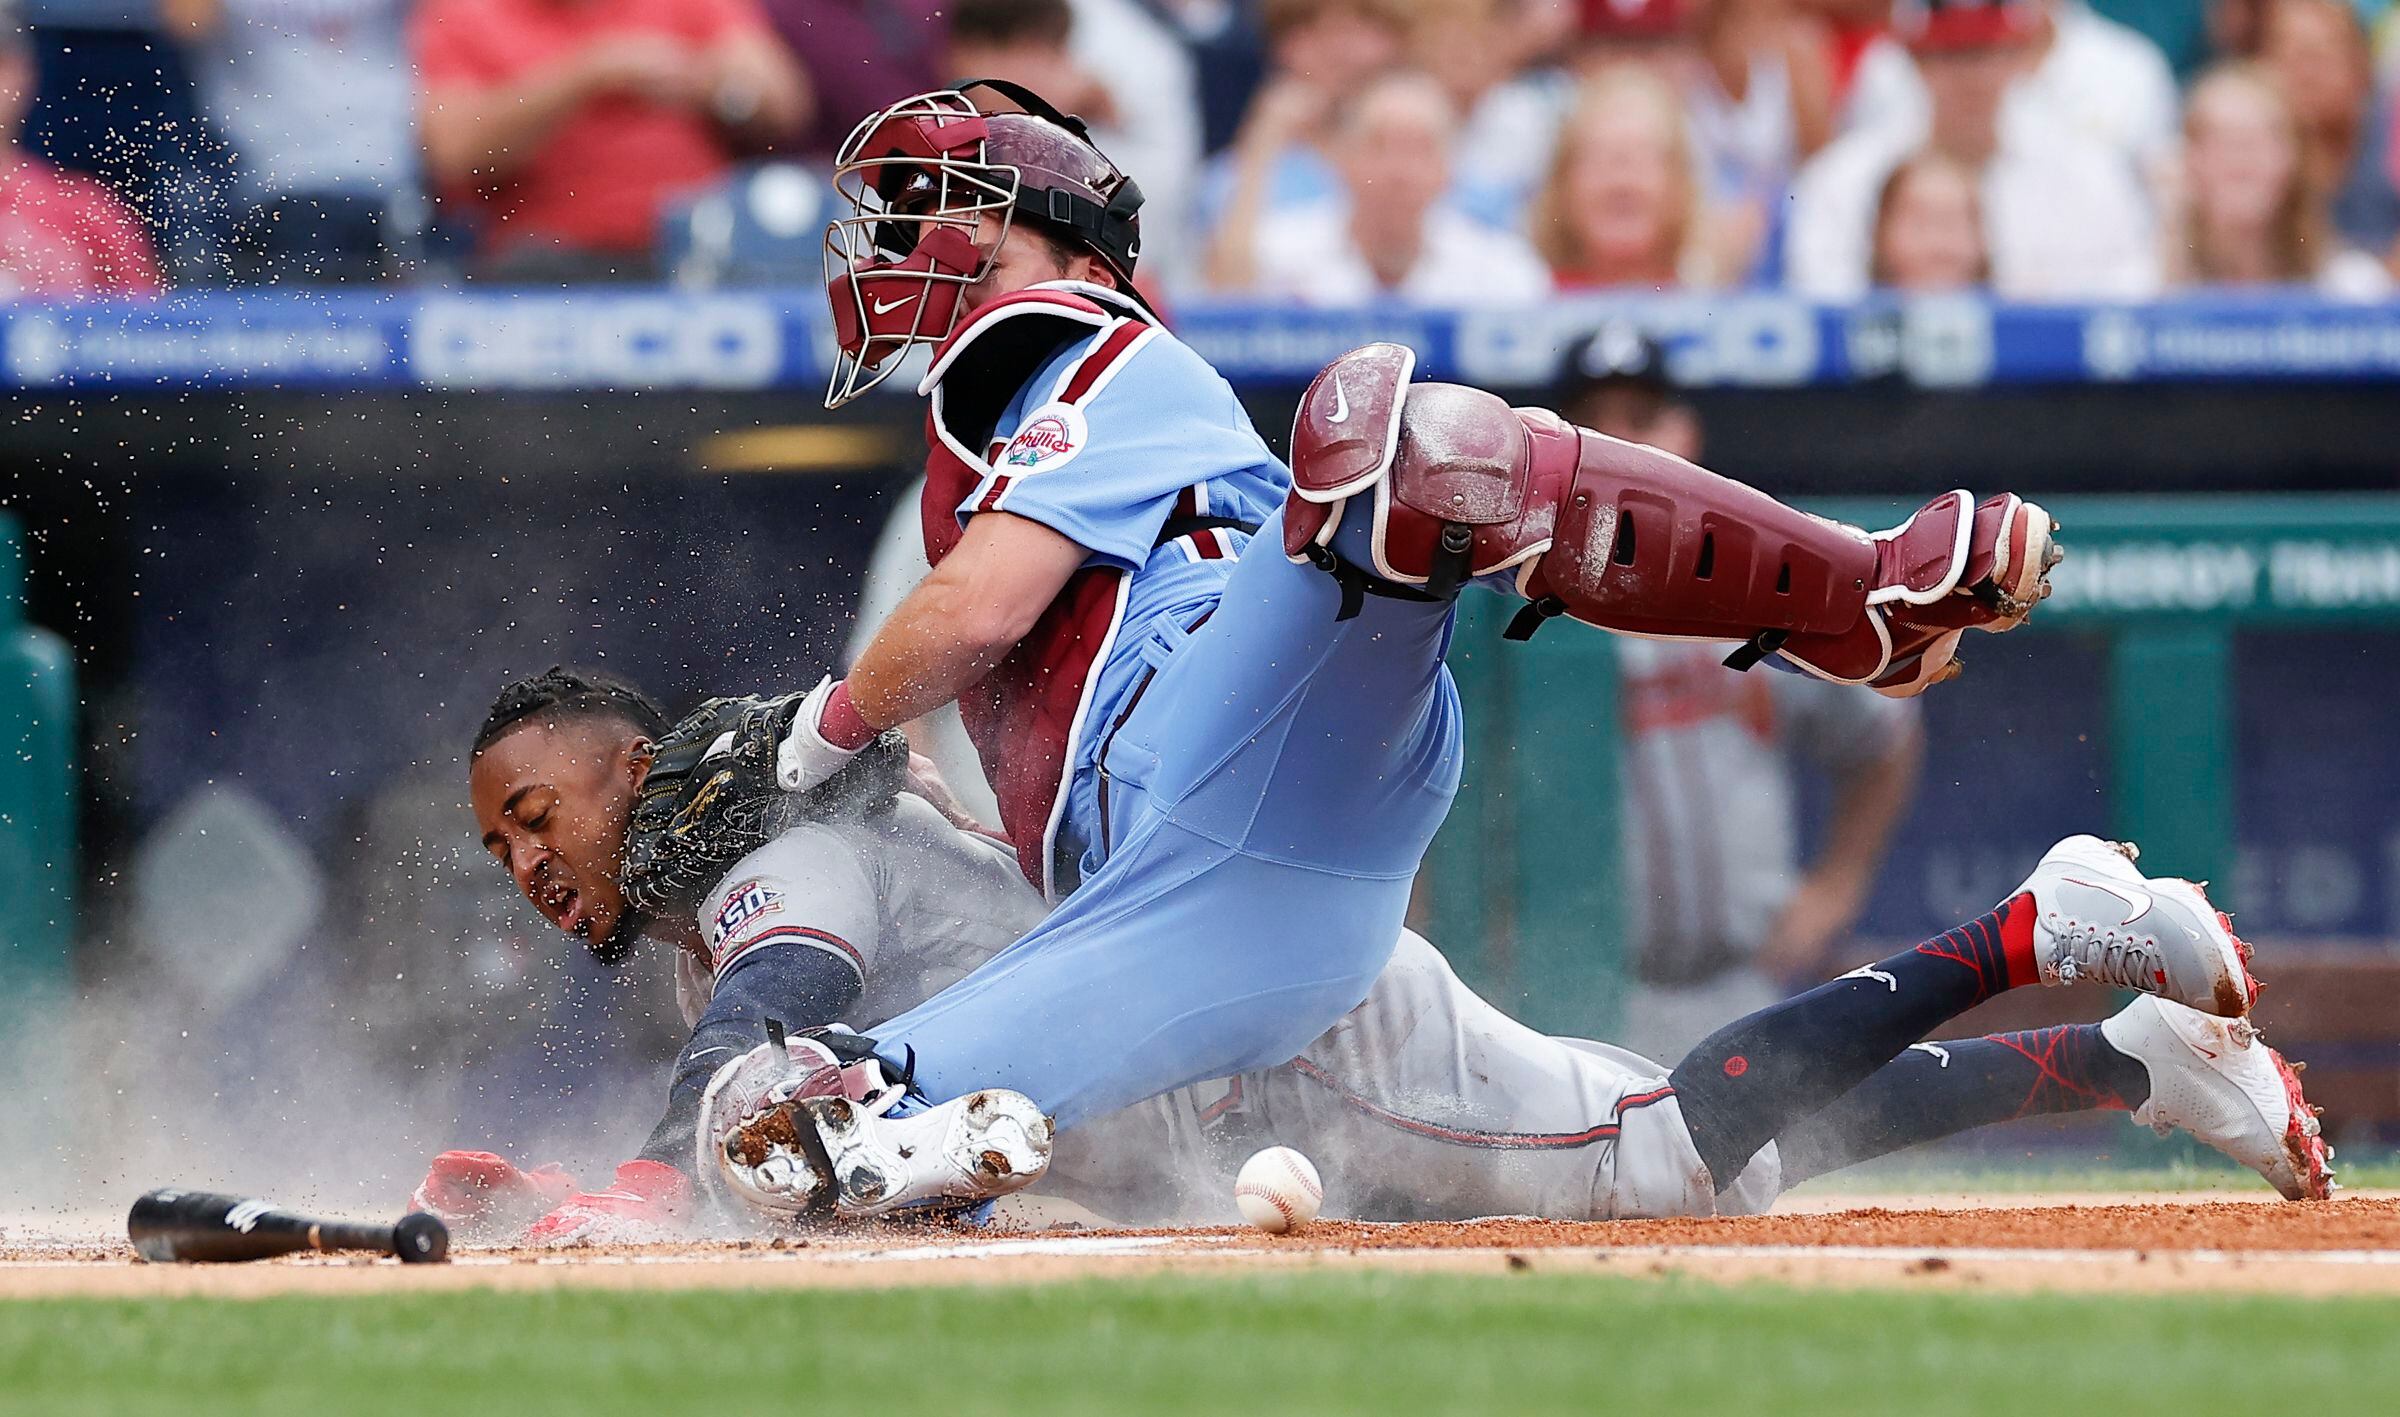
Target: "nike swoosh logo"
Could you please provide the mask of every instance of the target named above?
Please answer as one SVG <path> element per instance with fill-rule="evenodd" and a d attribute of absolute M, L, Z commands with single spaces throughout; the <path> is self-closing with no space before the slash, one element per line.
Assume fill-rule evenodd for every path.
<path fill-rule="evenodd" d="M 1327 421 L 1337 425 L 1346 423 L 1349 417 L 1349 407 L 1346 395 L 1346 389 L 1338 375 L 1334 386 L 1335 406 Z"/>
<path fill-rule="evenodd" d="M 914 301 L 918 297 L 913 295 L 902 297 L 888 303 L 878 300 L 873 301 L 873 314 L 877 316 L 885 315 Z"/>
<path fill-rule="evenodd" d="M 2078 878 L 2067 878 L 2071 883 L 2107 893 L 2124 902 L 2130 912 L 2118 924 L 2129 925 L 2149 912 L 2153 904 L 2152 898 L 2148 893 L 2102 882 L 2082 880 Z"/>
<path fill-rule="evenodd" d="M 690 1059 L 695 1061 L 719 1053 L 726 1053 L 734 1051 L 731 1047 L 721 1046 L 695 1052 L 690 1055 Z"/>

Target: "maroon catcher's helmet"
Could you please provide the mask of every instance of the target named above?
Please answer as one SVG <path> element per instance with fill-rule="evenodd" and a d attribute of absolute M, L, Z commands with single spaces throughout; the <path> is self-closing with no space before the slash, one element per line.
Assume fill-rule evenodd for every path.
<path fill-rule="evenodd" d="M 1129 294 L 1139 250 L 1140 188 L 1091 144 L 1085 125 L 1018 85 L 996 80 L 978 80 L 901 100 L 860 123 L 836 154 L 835 185 L 850 210 L 827 225 L 825 261 L 838 351 L 825 405 L 835 408 L 887 378 L 906 349 L 947 339 L 962 315 L 962 291 L 986 275 L 999 243 L 983 248 L 975 240 L 982 215 L 998 217 L 1002 241 L 1017 218 L 1032 220 L 1104 262 Z M 967 94 L 975 89 L 992 89 L 1024 111 L 983 112 Z"/>

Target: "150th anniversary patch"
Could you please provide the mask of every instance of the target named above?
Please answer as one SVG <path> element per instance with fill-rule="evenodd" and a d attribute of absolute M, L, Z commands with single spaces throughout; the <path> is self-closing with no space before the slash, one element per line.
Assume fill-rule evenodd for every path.
<path fill-rule="evenodd" d="M 734 887 L 714 919 L 715 933 L 711 945 L 721 943 L 761 917 L 780 911 L 784 894 L 759 880 L 751 880 Z"/>

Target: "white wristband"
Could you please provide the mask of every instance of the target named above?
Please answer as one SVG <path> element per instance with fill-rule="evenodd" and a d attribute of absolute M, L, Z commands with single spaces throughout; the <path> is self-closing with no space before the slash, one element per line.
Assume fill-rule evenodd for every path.
<path fill-rule="evenodd" d="M 786 736 L 777 749 L 777 774 L 780 785 L 789 792 L 807 791 L 830 779 L 854 758 L 855 752 L 838 747 L 825 739 L 819 727 L 826 704 L 830 699 L 836 682 L 829 675 L 805 697 Z"/>

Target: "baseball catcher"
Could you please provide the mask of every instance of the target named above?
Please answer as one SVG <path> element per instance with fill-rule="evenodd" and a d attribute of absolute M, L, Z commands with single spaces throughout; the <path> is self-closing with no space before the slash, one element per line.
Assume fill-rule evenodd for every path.
<path fill-rule="evenodd" d="M 1030 1183 L 1047 1163 L 1049 1135 L 1196 1082 L 1284 1064 L 1364 999 L 1391 957 L 1418 862 L 1456 792 L 1459 702 L 1442 664 L 1455 598 L 1470 581 L 1523 601 L 1517 634 L 1560 616 L 1616 631 L 1738 641 L 1741 664 L 1762 660 L 1905 695 L 1947 678 L 1963 631 L 2012 629 L 2044 595 L 2055 554 L 2050 517 L 2017 497 L 1944 493 L 1899 527 L 1874 535 L 1807 516 L 1686 462 L 1455 386 L 1413 383 L 1408 350 L 1374 345 L 1333 362 L 1302 399 L 1288 469 L 1259 438 L 1225 380 L 1156 321 L 1134 288 L 1142 194 L 1069 117 L 1015 85 L 977 82 L 909 98 L 865 118 L 836 157 L 844 210 L 828 227 L 828 289 L 840 351 L 827 402 L 839 405 L 928 350 L 925 539 L 932 572 L 886 619 L 842 682 L 825 681 L 796 705 L 774 752 L 781 786 L 805 793 L 837 774 L 882 732 L 957 700 L 1027 881 L 1058 906 L 1006 951 L 874 1031 L 882 1056 L 911 1060 L 913 1090 L 783 1104 L 751 1181 L 799 1200 L 830 1170 L 842 1212 L 874 1214 L 958 1194 L 994 1196 Z M 2236 962 L 2205 1006 L 2238 1015 L 2248 986 Z"/>

